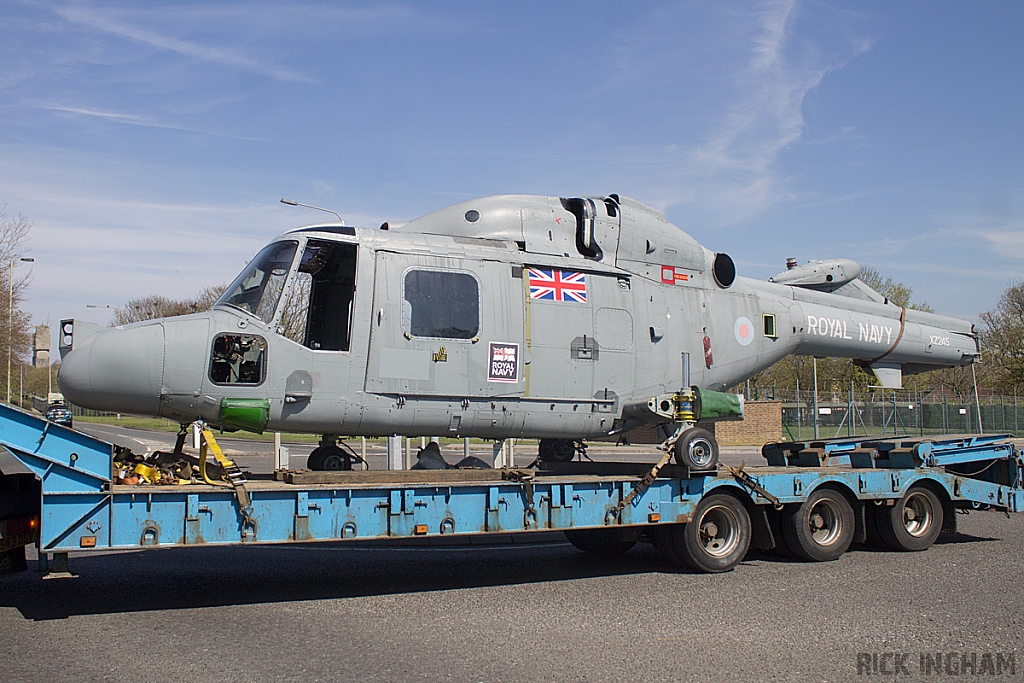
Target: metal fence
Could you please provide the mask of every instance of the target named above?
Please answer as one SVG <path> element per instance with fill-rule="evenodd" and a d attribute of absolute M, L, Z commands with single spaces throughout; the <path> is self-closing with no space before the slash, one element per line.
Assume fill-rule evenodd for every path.
<path fill-rule="evenodd" d="M 816 405 L 812 392 L 803 392 L 798 396 L 781 397 L 784 438 L 796 440 L 853 436 L 887 436 L 902 435 L 917 436 L 978 433 L 1022 435 L 1024 424 L 1024 397 L 990 395 L 964 400 L 946 396 L 924 396 L 910 392 L 885 392 L 843 397 L 819 394 Z"/>

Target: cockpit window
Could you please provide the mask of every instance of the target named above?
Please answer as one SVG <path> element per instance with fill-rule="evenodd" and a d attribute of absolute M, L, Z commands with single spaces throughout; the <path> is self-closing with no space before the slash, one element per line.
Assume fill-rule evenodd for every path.
<path fill-rule="evenodd" d="M 280 326 L 285 336 L 314 350 L 337 351 L 349 351 L 350 331 L 354 296 L 357 246 L 351 243 L 333 242 L 311 239 L 307 243 L 299 264 L 297 276 L 290 288 L 290 293 L 281 317 Z"/>
<path fill-rule="evenodd" d="M 297 241 L 285 241 L 271 244 L 264 248 L 229 287 L 216 303 L 232 306 L 250 313 L 265 322 L 271 322 L 297 248 Z"/>
<path fill-rule="evenodd" d="M 213 342 L 209 375 L 214 384 L 232 384 L 257 385 L 262 383 L 265 376 L 267 342 L 261 336 L 227 333 L 221 333 L 214 338 Z"/>

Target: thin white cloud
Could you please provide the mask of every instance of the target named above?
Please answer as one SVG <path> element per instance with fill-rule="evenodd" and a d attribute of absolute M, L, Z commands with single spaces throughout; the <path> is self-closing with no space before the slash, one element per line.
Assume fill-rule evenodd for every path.
<path fill-rule="evenodd" d="M 207 130 L 177 124 L 162 122 L 149 117 L 108 111 L 97 110 L 79 107 L 56 105 L 36 105 L 40 108 L 53 111 L 97 118 L 117 123 L 152 128 L 172 130 L 247 141 L 264 142 L 267 140 Z"/>
<path fill-rule="evenodd" d="M 1024 204 L 1024 191 L 1007 188 L 993 188 L 994 193 L 1002 196 L 1002 201 L 997 203 L 1005 205 L 991 211 L 974 214 L 962 213 L 946 213 L 937 217 L 936 222 L 943 226 L 943 232 L 953 237 L 957 243 L 974 246 L 984 245 L 990 256 L 999 259 L 1024 259 L 1024 219 L 1020 218 L 1018 207 Z"/>
<path fill-rule="evenodd" d="M 637 83 L 662 90 L 658 97 L 680 109 L 680 126 L 659 143 L 620 148 L 618 158 L 626 160 L 649 193 L 641 199 L 666 211 L 685 210 L 689 219 L 721 226 L 739 223 L 783 202 L 798 200 L 799 195 L 778 168 L 783 151 L 803 142 L 805 126 L 803 112 L 804 99 L 831 73 L 871 48 L 872 41 L 849 37 L 845 16 L 837 20 L 835 11 L 815 6 L 815 27 L 835 28 L 841 34 L 833 40 L 804 32 L 800 22 L 803 6 L 796 0 L 767 0 L 753 10 L 720 5 L 705 6 L 700 10 L 672 5 L 658 7 L 621 37 L 622 46 L 614 52 L 609 88 L 623 89 Z M 855 130 L 843 130 L 843 140 L 854 137 Z M 692 47 L 693 39 L 700 39 L 699 47 Z M 692 72 L 701 74 L 695 79 L 687 75 Z"/>
<path fill-rule="evenodd" d="M 74 107 L 51 105 L 40 105 L 41 108 L 54 111 L 77 114 L 95 117 L 118 122 L 139 125 L 145 124 L 141 118 L 135 115 L 123 114 L 112 112 L 92 110 L 82 108 Z"/>
<path fill-rule="evenodd" d="M 86 304 L 119 306 L 131 299 L 158 293 L 177 299 L 192 296 L 206 286 L 230 281 L 267 241 L 291 227 L 314 223 L 322 217 L 315 212 L 282 206 L 271 200 L 255 203 L 240 201 L 221 204 L 198 202 L 150 201 L 134 198 L 107 187 L 91 188 L 89 179 L 75 174 L 50 174 L 46 180 L 37 180 L 42 170 L 21 165 L 17 170 L 0 164 L 0 188 L 12 200 L 8 210 L 24 212 L 35 222 L 26 252 L 37 260 L 33 265 L 34 284 L 27 292 L 24 307 L 37 321 L 75 316 L 105 324 L 110 311 L 86 308 Z M 350 225 L 379 226 L 380 217 L 358 212 L 345 212 L 345 218 Z"/>
<path fill-rule="evenodd" d="M 978 233 L 982 238 L 988 241 L 996 252 L 1005 257 L 1024 259 L 1024 223 L 1018 221 L 1015 225 L 1001 231 L 983 231 Z"/>
<path fill-rule="evenodd" d="M 786 49 L 790 38 L 787 28 L 795 11 L 795 0 L 767 4 L 759 14 L 749 62 L 735 75 L 738 95 L 723 118 L 723 124 L 691 156 L 696 167 L 705 167 L 708 179 L 719 175 L 730 187 L 721 187 L 719 200 L 738 208 L 742 218 L 774 201 L 777 180 L 771 170 L 780 153 L 800 138 L 803 128 L 802 102 L 807 93 L 819 85 L 826 74 L 833 68 L 832 64 L 798 65 L 787 57 Z"/>
<path fill-rule="evenodd" d="M 758 73 L 774 70 L 782 58 L 782 50 L 786 35 L 786 28 L 789 17 L 793 11 L 795 4 L 795 0 L 785 0 L 773 5 L 767 5 L 760 13 L 760 23 L 761 31 L 754 41 L 754 58 L 751 64 L 751 70 Z"/>
<path fill-rule="evenodd" d="M 94 8 L 86 8 L 64 6 L 52 8 L 54 12 L 67 21 L 92 28 L 98 31 L 115 35 L 157 48 L 170 51 L 187 57 L 257 73 L 277 80 L 313 83 L 314 79 L 296 70 L 264 62 L 244 54 L 238 50 L 224 47 L 211 47 L 161 34 L 118 21 Z"/>

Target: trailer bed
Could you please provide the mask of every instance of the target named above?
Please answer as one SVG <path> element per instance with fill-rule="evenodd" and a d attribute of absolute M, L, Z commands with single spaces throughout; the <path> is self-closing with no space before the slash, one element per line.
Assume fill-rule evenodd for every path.
<path fill-rule="evenodd" d="M 337 541 L 560 530 L 582 549 L 621 548 L 641 538 L 652 538 L 684 561 L 692 559 L 693 543 L 705 544 L 712 556 L 721 548 L 720 527 L 735 523 L 736 542 L 771 548 L 784 540 L 814 554 L 814 533 L 829 532 L 829 514 L 837 530 L 863 541 L 874 518 L 898 520 L 903 513 L 913 546 L 914 516 L 932 514 L 945 530 L 955 529 L 955 511 L 990 508 L 1012 513 L 1024 510 L 1021 458 L 1007 436 L 964 436 L 941 439 L 849 439 L 768 445 L 763 452 L 770 465 L 741 468 L 722 466 L 712 472 L 690 472 L 681 466 L 667 465 L 654 478 L 641 482 L 654 463 L 554 463 L 541 469 L 348 472 L 287 471 L 244 481 L 244 494 L 229 485 L 124 485 L 112 483 L 115 446 L 0 404 L 0 442 L 20 469 L 8 465 L 2 476 L 8 490 L 20 490 L 21 509 L 6 511 L 8 519 L 38 519 L 34 534 L 41 556 L 66 564 L 67 553 L 184 546 Z M 26 505 L 24 491 L 30 481 L 38 492 Z M 794 531 L 805 527 L 809 518 L 809 542 Z M 903 505 L 903 512 L 885 518 L 886 510 Z M 713 572 L 727 567 L 713 564 L 699 567 Z M 856 532 L 850 525 L 847 508 L 854 511 Z"/>

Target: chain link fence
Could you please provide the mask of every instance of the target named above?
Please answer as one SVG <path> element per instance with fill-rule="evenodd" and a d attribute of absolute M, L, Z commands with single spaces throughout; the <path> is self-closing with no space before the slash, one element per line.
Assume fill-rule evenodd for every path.
<path fill-rule="evenodd" d="M 964 399 L 950 396 L 923 395 L 912 391 L 878 391 L 844 396 L 819 392 L 816 404 L 811 390 L 773 397 L 782 403 L 783 438 L 800 441 L 815 438 L 833 438 L 859 436 L 931 436 L 955 434 L 1008 434 L 1018 438 L 1024 431 L 1024 397 L 992 395 Z"/>

